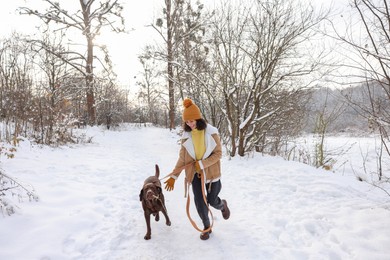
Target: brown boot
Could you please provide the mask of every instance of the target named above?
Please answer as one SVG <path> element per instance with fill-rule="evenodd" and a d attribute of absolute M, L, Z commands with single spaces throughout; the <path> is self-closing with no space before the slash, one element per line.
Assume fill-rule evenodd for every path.
<path fill-rule="evenodd" d="M 208 232 L 205 232 L 201 233 L 200 238 L 202 240 L 208 240 L 210 236 L 208 235 L 212 233 L 212 232 L 211 228 Z M 203 229 L 205 230 L 208 228 Z"/>
<path fill-rule="evenodd" d="M 229 219 L 230 215 L 230 211 L 227 205 L 227 201 L 226 200 L 222 200 L 223 205 L 223 209 L 221 210 L 223 218 L 226 220 Z"/>

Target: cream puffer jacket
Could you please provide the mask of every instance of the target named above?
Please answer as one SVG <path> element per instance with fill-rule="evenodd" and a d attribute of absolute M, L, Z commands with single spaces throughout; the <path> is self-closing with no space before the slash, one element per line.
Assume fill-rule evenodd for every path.
<path fill-rule="evenodd" d="M 222 156 L 222 150 L 221 143 L 218 131 L 213 125 L 207 124 L 205 131 L 205 140 L 206 150 L 202 160 L 199 161 L 199 164 L 202 170 L 204 170 L 206 177 L 206 183 L 218 181 L 221 176 L 221 165 L 220 160 Z M 181 141 L 181 147 L 178 160 L 174 169 L 172 177 L 177 180 L 184 166 L 192 162 L 194 163 L 185 168 L 186 178 L 186 182 L 192 182 L 195 172 L 195 164 L 194 164 L 196 160 L 194 146 L 192 141 L 191 132 L 184 132 Z"/>

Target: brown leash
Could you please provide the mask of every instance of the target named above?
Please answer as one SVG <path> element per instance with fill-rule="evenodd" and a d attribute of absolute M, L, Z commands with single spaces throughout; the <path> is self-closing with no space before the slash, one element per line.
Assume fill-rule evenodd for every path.
<path fill-rule="evenodd" d="M 193 163 L 194 165 L 194 162 L 190 162 L 192 163 L 189 163 L 181 167 L 179 167 L 177 171 L 169 173 L 169 174 L 162 178 L 159 179 L 161 180 L 165 179 L 169 177 L 170 177 L 176 173 L 179 173 L 186 168 L 192 165 Z"/>
<path fill-rule="evenodd" d="M 201 180 L 201 186 L 203 198 L 206 205 L 209 213 L 210 213 L 212 221 L 210 226 L 205 230 L 201 229 L 196 225 L 195 221 L 191 218 L 189 209 L 190 207 L 190 196 L 188 192 L 187 191 L 187 197 L 186 212 L 191 224 L 192 224 L 193 227 L 200 232 L 208 232 L 212 229 L 214 222 L 214 218 L 212 212 L 209 207 L 209 206 L 205 192 L 205 182 L 204 177 L 205 175 L 203 170 L 200 170 L 203 172 L 200 174 Z M 190 185 L 189 181 L 186 186 L 190 187 Z M 188 191 L 187 188 L 185 189 Z"/>
<path fill-rule="evenodd" d="M 191 184 L 185 180 L 184 182 L 185 188 L 185 197 L 187 196 L 186 212 L 190 222 L 194 228 L 200 232 L 208 232 L 212 229 L 214 222 L 214 218 L 212 212 L 209 207 L 209 206 L 205 192 L 205 174 L 203 170 L 202 171 L 201 169 L 202 173 L 200 173 L 201 182 L 201 186 L 203 198 L 204 201 L 211 216 L 212 222 L 210 226 L 210 227 L 205 230 L 199 228 L 191 217 L 190 212 L 190 196 L 188 190 L 190 189 L 188 189 Z M 191 163 L 185 165 L 181 167 L 175 172 L 173 172 L 160 179 L 161 180 L 165 179 L 171 176 L 175 173 L 180 172 L 194 163 L 195 162 L 191 162 Z"/>

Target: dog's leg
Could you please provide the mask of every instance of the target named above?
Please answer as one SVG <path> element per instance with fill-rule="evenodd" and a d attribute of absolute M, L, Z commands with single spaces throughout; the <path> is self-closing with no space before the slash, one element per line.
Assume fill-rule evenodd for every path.
<path fill-rule="evenodd" d="M 159 213 L 158 211 L 155 215 L 155 221 L 159 221 L 160 217 L 159 218 Z"/>
<path fill-rule="evenodd" d="M 166 221 L 166 225 L 169 226 L 171 226 L 171 222 L 165 209 L 162 210 L 164 216 L 165 216 Z"/>
<path fill-rule="evenodd" d="M 151 233 L 150 218 L 150 213 L 144 212 L 144 214 L 146 222 L 147 228 L 147 232 L 145 236 L 144 237 L 145 240 L 147 240 L 151 239 Z"/>
<path fill-rule="evenodd" d="M 167 226 L 171 226 L 171 222 L 168 215 L 165 205 L 165 199 L 162 195 L 161 203 L 162 201 L 162 210 L 161 210 L 166 220 L 166 224 Z"/>

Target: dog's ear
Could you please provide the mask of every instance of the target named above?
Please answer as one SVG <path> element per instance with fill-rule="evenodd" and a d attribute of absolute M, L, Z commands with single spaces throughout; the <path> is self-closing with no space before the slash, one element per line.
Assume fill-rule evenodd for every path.
<path fill-rule="evenodd" d="M 143 197 L 143 189 L 141 189 L 139 196 L 140 197 L 140 201 L 142 201 Z"/>

